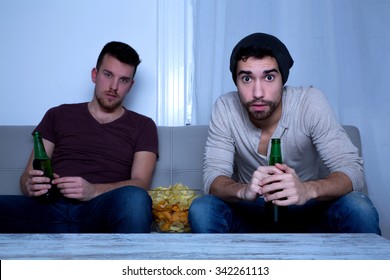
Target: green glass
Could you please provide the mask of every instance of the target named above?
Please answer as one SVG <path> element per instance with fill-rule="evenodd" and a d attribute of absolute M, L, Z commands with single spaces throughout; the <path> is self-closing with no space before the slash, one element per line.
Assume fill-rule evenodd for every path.
<path fill-rule="evenodd" d="M 266 205 L 267 212 L 268 218 L 274 226 L 280 226 L 283 219 L 283 217 L 282 216 L 286 209 L 286 207 L 280 207 L 276 205 L 271 202 L 267 202 Z M 281 149 L 281 142 L 279 138 L 275 138 L 271 139 L 271 149 L 269 159 L 269 165 L 272 166 L 276 164 L 277 163 L 283 163 Z"/>
<path fill-rule="evenodd" d="M 34 153 L 33 168 L 37 170 L 42 170 L 45 176 L 53 180 L 54 178 L 52 166 L 50 158 L 48 157 L 44 146 L 40 132 L 33 132 L 34 142 Z M 59 190 L 56 185 L 51 184 L 51 188 L 49 189 L 47 193 L 41 196 L 42 200 L 46 202 L 54 202 L 59 198 L 60 194 Z"/>

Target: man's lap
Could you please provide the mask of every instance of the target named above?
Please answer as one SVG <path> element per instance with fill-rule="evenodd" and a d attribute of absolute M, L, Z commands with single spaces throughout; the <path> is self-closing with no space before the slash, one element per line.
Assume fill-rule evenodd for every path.
<path fill-rule="evenodd" d="M 151 203 L 146 191 L 139 188 L 130 186 L 116 189 L 112 191 L 105 193 L 87 202 L 82 202 L 72 199 L 62 198 L 55 203 L 51 204 L 42 203 L 39 199 L 23 196 L 0 196 L 0 232 L 68 232 L 91 231 L 104 231 L 105 227 L 103 224 L 108 222 L 116 216 L 128 216 L 139 209 L 145 210 L 151 208 Z M 142 197 L 141 201 L 133 201 L 138 200 Z"/>
<path fill-rule="evenodd" d="M 204 196 L 195 200 L 191 206 L 189 215 L 191 226 L 195 232 L 269 232 L 275 231 L 298 232 L 374 232 L 380 235 L 378 216 L 376 211 L 369 198 L 358 192 L 352 192 L 338 199 L 330 201 L 310 201 L 302 206 L 288 206 L 287 222 L 282 229 L 276 229 L 269 225 L 265 224 L 265 204 L 263 199 L 259 198 L 254 202 L 227 203 L 217 197 L 210 195 Z"/>

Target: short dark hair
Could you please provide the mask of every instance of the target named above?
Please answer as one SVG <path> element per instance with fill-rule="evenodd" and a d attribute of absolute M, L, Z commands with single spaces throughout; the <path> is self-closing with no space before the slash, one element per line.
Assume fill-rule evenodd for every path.
<path fill-rule="evenodd" d="M 133 77 L 134 77 L 138 66 L 141 62 L 141 61 L 138 54 L 132 47 L 127 44 L 121 42 L 114 41 L 107 43 L 103 48 L 98 57 L 96 65 L 96 68 L 98 71 L 102 63 L 103 59 L 106 54 L 109 54 L 123 63 L 133 66 L 134 66 L 134 70 Z"/>

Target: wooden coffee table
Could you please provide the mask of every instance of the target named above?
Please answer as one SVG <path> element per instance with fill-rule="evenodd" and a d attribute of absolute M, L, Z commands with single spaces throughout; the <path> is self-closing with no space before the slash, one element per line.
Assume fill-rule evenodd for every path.
<path fill-rule="evenodd" d="M 68 260 L 92 260 L 167 259 L 198 260 L 204 259 L 213 260 L 232 259 L 230 260 L 241 259 L 294 260 L 369 260 L 376 259 L 390 260 L 390 240 L 374 234 L 0 234 L 0 260 L 31 260 L 35 259 Z"/>

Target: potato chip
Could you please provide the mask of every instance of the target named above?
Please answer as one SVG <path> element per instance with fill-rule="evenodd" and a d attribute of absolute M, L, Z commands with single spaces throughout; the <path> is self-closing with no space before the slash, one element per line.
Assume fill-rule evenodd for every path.
<path fill-rule="evenodd" d="M 178 183 L 172 186 L 166 187 L 161 186 L 149 191 L 149 195 L 152 197 L 153 218 L 158 230 L 164 232 L 190 232 L 190 228 L 188 220 L 188 210 L 193 200 L 201 195 L 202 191 L 193 189 L 180 183 Z"/>

